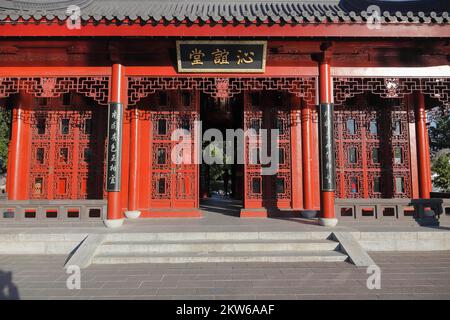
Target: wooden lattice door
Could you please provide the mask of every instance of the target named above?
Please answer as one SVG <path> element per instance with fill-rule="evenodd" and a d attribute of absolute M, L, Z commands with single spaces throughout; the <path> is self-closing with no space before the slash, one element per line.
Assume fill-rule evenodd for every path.
<path fill-rule="evenodd" d="M 155 209 L 167 209 L 198 208 L 198 164 L 194 164 L 196 143 L 194 137 L 194 125 L 199 116 L 199 94 L 194 91 L 173 91 L 162 91 L 154 95 L 153 106 L 150 112 L 150 119 L 151 123 L 150 134 L 150 208 Z M 173 141 L 172 134 L 177 129 L 183 129 L 186 136 L 182 138 L 185 144 L 179 150 L 178 156 L 183 159 L 177 163 L 172 160 L 172 152 L 181 140 Z"/>
<path fill-rule="evenodd" d="M 55 98 L 49 99 L 44 98 L 36 99 L 36 104 L 31 112 L 31 149 L 30 176 L 28 189 L 29 199 L 102 199 L 104 192 L 103 184 L 104 178 L 104 165 L 106 124 L 106 113 L 103 108 L 88 106 L 84 98 L 76 95 L 66 94 L 60 99 Z"/>
<path fill-rule="evenodd" d="M 290 113 L 288 94 L 278 91 L 264 91 L 260 92 L 246 92 L 244 96 L 244 130 L 248 132 L 252 128 L 256 134 L 256 139 L 247 137 L 245 144 L 245 157 L 246 161 L 245 168 L 245 208 L 290 208 L 292 196 L 291 160 Z M 276 174 L 272 175 L 262 175 L 261 153 L 262 149 L 261 142 L 261 129 L 266 129 L 268 133 L 267 136 L 270 140 L 270 129 L 279 129 L 279 138 L 277 142 L 277 150 L 270 150 L 270 141 L 268 144 L 269 153 L 277 152 L 279 157 L 279 166 Z"/>
<path fill-rule="evenodd" d="M 392 101 L 386 100 L 381 100 L 377 102 L 376 106 L 368 105 L 360 99 L 360 106 L 347 106 L 337 107 L 335 111 L 336 166 L 337 170 L 337 189 L 336 194 L 338 198 L 412 198 L 411 176 L 409 125 L 408 119 L 409 115 L 408 108 L 396 99 Z"/>

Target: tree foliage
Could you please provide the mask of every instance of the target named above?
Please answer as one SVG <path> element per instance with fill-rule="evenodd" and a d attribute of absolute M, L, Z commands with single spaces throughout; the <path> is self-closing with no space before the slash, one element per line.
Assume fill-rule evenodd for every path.
<path fill-rule="evenodd" d="M 2 171 L 6 170 L 8 154 L 8 146 L 10 134 L 10 110 L 0 106 L 0 171 Z"/>
<path fill-rule="evenodd" d="M 443 192 L 450 192 L 450 167 L 448 151 L 450 148 L 450 118 L 448 108 L 436 108 L 431 113 L 431 117 L 432 124 L 429 129 L 430 145 L 432 160 L 432 172 L 436 175 L 433 179 L 433 184 Z"/>
<path fill-rule="evenodd" d="M 433 171 L 436 175 L 433 179 L 434 185 L 439 188 L 443 192 L 450 192 L 450 158 L 448 154 L 443 154 L 438 157 L 435 160 L 432 167 Z"/>
<path fill-rule="evenodd" d="M 430 137 L 430 147 L 433 153 L 437 152 L 443 149 L 450 149 L 450 118 L 446 115 L 435 120 L 435 125 L 430 127 L 429 133 Z"/>

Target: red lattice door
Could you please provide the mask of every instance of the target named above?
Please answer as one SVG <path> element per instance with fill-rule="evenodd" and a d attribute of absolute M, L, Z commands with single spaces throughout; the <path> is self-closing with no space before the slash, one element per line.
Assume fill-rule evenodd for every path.
<path fill-rule="evenodd" d="M 31 143 L 30 182 L 28 189 L 30 199 L 103 199 L 104 163 L 106 126 L 106 113 L 104 108 L 87 106 L 83 97 L 67 94 L 61 99 L 54 98 L 48 99 L 44 98 L 36 99 L 36 105 L 31 112 Z"/>
<path fill-rule="evenodd" d="M 290 109 L 288 106 L 288 94 L 278 91 L 262 92 L 246 92 L 244 96 L 244 130 L 253 129 L 256 134 L 254 138 L 246 137 L 245 160 L 246 158 L 245 173 L 245 208 L 290 208 L 292 199 L 291 158 L 290 125 Z M 276 174 L 272 175 L 262 175 L 261 153 L 262 149 L 261 140 L 261 129 L 267 129 L 268 133 L 267 136 L 270 140 L 270 129 L 279 129 L 279 137 L 277 143 L 277 150 L 270 150 L 270 141 L 268 145 L 269 153 L 277 152 L 279 156 L 279 166 Z"/>
<path fill-rule="evenodd" d="M 410 152 L 408 110 L 405 105 L 391 106 L 385 103 L 374 107 L 351 107 L 347 106 L 337 107 L 335 111 L 336 166 L 337 170 L 337 189 L 336 194 L 338 198 L 412 198 L 410 171 Z"/>
<path fill-rule="evenodd" d="M 171 209 L 194 208 L 198 207 L 198 164 L 194 163 L 195 148 L 194 125 L 199 116 L 199 94 L 194 91 L 162 91 L 155 94 L 153 100 L 155 104 L 150 113 L 151 126 L 150 131 L 150 177 L 151 181 L 150 192 L 150 209 Z M 176 141 L 172 141 L 172 133 L 178 129 L 184 130 L 184 137 Z M 172 161 L 172 152 L 182 140 L 184 144 L 178 150 L 177 156 L 179 163 Z"/>

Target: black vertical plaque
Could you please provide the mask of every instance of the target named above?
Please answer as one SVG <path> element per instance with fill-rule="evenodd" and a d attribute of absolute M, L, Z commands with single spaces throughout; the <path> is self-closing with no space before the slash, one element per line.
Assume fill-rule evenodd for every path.
<path fill-rule="evenodd" d="M 115 192 L 120 191 L 121 185 L 121 168 L 122 134 L 123 105 L 120 103 L 110 103 L 108 110 L 108 151 L 107 174 L 107 183 L 106 188 L 108 192 Z"/>
<path fill-rule="evenodd" d="M 335 151 L 334 132 L 334 105 L 329 103 L 325 103 L 319 105 L 320 111 L 319 110 L 320 142 L 320 153 L 321 161 L 320 165 L 321 171 L 321 191 L 335 191 L 336 185 Z"/>

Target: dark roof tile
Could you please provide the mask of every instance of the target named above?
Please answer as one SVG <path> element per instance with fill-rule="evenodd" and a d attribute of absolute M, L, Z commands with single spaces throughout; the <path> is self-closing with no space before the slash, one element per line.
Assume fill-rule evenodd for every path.
<path fill-rule="evenodd" d="M 381 20 L 387 23 L 435 23 L 446 24 L 450 23 L 448 12 L 431 8 L 427 11 L 422 7 L 418 10 L 410 4 L 400 8 L 385 4 L 387 0 L 259 0 L 242 1 L 238 0 L 171 0 L 62 0 L 55 1 L 30 0 L 0 0 L 0 22 L 7 20 L 16 21 L 20 19 L 27 20 L 52 20 L 56 18 L 60 20 L 67 19 L 66 9 L 71 5 L 80 7 L 83 21 L 92 20 L 96 21 L 107 20 L 123 20 L 127 19 L 138 22 L 182 21 L 225 22 L 248 22 L 253 23 L 270 21 L 276 23 L 282 22 L 294 23 L 313 22 L 326 23 L 360 23 L 366 21 L 373 16 L 373 11 L 369 10 L 367 4 L 372 3 L 380 4 L 382 9 Z M 409 4 L 417 1 L 407 0 Z"/>

